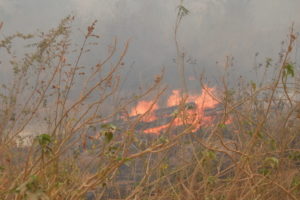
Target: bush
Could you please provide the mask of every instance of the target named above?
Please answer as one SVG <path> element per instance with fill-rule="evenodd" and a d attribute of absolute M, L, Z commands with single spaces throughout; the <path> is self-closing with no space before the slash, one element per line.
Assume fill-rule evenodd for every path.
<path fill-rule="evenodd" d="M 298 93 L 299 83 L 293 62 L 290 57 L 296 38 L 292 28 L 286 48 L 282 53 L 279 66 L 274 67 L 275 75 L 271 83 L 239 82 L 238 87 L 230 89 L 224 76 L 223 87 L 217 89 L 218 95 L 209 90 L 202 79 L 200 80 L 202 91 L 206 93 L 223 108 L 211 123 L 196 130 L 194 126 L 201 121 L 187 119 L 193 107 L 185 104 L 189 96 L 183 76 L 182 80 L 184 94 L 169 124 L 160 135 L 145 135 L 138 131 L 137 126 L 143 121 L 143 117 L 149 113 L 165 90 L 159 86 L 162 80 L 162 74 L 156 78 L 153 85 L 137 96 L 124 100 L 120 100 L 113 107 L 111 101 L 118 95 L 121 78 L 119 72 L 128 48 L 128 41 L 121 52 L 117 52 L 117 41 L 114 40 L 108 55 L 100 62 L 90 67 L 81 66 L 81 60 L 89 53 L 88 42 L 100 39 L 94 32 L 96 21 L 88 27 L 81 46 L 74 52 L 71 38 L 73 17 L 67 17 L 55 28 L 46 33 L 31 35 L 16 34 L 5 38 L 0 42 L 0 47 L 6 50 L 7 65 L 13 69 L 13 81 L 1 85 L 0 136 L 0 199 L 9 199 L 176 199 L 296 199 L 300 199 L 299 146 L 299 103 L 291 93 Z M 128 119 L 118 120 L 120 114 L 135 102 L 151 94 L 155 94 L 153 103 L 145 113 Z M 21 59 L 12 50 L 16 37 L 28 41 L 26 52 Z M 45 124 L 41 134 L 24 136 L 26 127 L 40 123 Z M 172 122 L 182 121 L 180 129 Z M 183 66 L 179 66 L 179 74 L 184 75 Z M 181 56 L 181 49 L 177 46 L 178 56 Z M 188 14 L 181 6 L 181 12 Z M 178 15 L 180 21 L 183 16 Z"/>

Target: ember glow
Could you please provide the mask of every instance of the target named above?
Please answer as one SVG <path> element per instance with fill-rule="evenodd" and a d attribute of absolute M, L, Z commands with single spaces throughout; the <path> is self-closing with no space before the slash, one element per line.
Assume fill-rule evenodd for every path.
<path fill-rule="evenodd" d="M 160 126 L 152 128 L 147 129 L 142 132 L 149 134 L 154 134 L 159 135 L 161 131 L 162 131 L 166 129 L 170 126 L 170 123 Z"/>
<path fill-rule="evenodd" d="M 215 89 L 213 88 L 205 87 L 200 95 L 194 94 L 187 97 L 184 105 L 188 105 L 185 103 L 195 103 L 182 109 L 178 109 L 175 113 L 173 113 L 174 118 L 172 121 L 157 127 L 149 128 L 143 131 L 144 133 L 155 134 L 159 134 L 163 131 L 170 127 L 174 126 L 176 127 L 184 125 L 188 125 L 192 126 L 192 131 L 196 131 L 202 126 L 212 123 L 213 117 L 209 116 L 205 116 L 205 109 L 212 109 L 216 107 L 219 103 L 210 95 L 214 95 Z M 145 122 L 152 122 L 159 119 L 155 114 L 155 111 L 160 107 L 153 101 L 140 101 L 135 108 L 131 109 L 131 116 L 140 115 L 144 114 L 148 112 L 142 120 Z M 168 97 L 166 105 L 168 107 L 177 106 L 181 103 L 182 99 L 182 94 L 180 90 L 173 90 L 171 95 Z M 150 112 L 149 110 L 152 105 L 152 109 Z"/>

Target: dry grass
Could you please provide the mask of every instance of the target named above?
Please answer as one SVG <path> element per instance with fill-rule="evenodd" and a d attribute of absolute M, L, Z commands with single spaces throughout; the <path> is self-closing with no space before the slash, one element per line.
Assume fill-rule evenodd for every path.
<path fill-rule="evenodd" d="M 107 56 L 91 67 L 81 67 L 81 61 L 88 52 L 88 42 L 98 40 L 98 36 L 94 34 L 95 23 L 88 27 L 81 46 L 74 52 L 71 40 L 71 23 L 75 19 L 68 17 L 56 28 L 47 33 L 31 36 L 19 34 L 5 38 L 0 43 L 0 47 L 7 52 L 8 64 L 14 71 L 14 78 L 11 83 L 1 86 L 0 131 L 0 199 L 7 200 L 16 199 L 73 199 L 161 199 L 214 200 L 291 199 L 295 200 L 300 198 L 300 149 L 299 132 L 300 111 L 296 96 L 299 92 L 299 81 L 290 56 L 296 39 L 292 28 L 287 42 L 279 62 L 274 68 L 276 76 L 269 82 L 257 83 L 242 81 L 233 89 L 229 89 L 225 76 L 222 81 L 223 87 L 218 89 L 218 96 L 209 92 L 201 78 L 198 85 L 223 106 L 223 110 L 214 122 L 195 133 L 193 125 L 186 124 L 179 130 L 172 125 L 159 136 L 149 136 L 136 133 L 136 127 L 143 117 L 142 115 L 120 127 L 112 123 L 117 116 L 136 101 L 150 95 L 157 101 L 165 90 L 161 85 L 162 75 L 156 77 L 153 85 L 134 98 L 116 101 L 118 99 L 120 80 L 119 71 L 123 64 L 123 60 L 128 48 L 127 42 L 119 53 L 116 39 L 112 44 Z M 33 37 L 34 43 L 28 47 L 28 53 L 18 60 L 11 49 L 15 38 L 21 38 L 26 41 Z M 25 139 L 21 136 L 27 126 L 44 123 L 44 132 Z M 174 119 L 187 117 L 185 104 L 187 88 L 183 77 L 182 81 L 185 92 Z M 184 66 L 178 66 L 180 74 L 184 73 Z M 182 53 L 177 45 L 178 57 Z M 110 108 L 111 102 L 117 102 Z"/>

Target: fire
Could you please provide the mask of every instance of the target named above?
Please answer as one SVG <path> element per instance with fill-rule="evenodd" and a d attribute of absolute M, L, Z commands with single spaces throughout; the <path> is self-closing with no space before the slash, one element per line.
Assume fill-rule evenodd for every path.
<path fill-rule="evenodd" d="M 172 90 L 172 93 L 169 97 L 167 101 L 167 106 L 169 107 L 179 105 L 181 98 L 181 94 L 180 90 Z"/>
<path fill-rule="evenodd" d="M 214 108 L 218 103 L 211 95 L 212 94 L 214 94 L 215 90 L 214 88 L 208 88 L 208 87 L 204 90 L 203 88 L 202 94 L 200 96 L 194 95 L 192 95 L 190 99 L 196 103 L 199 109 L 200 108 L 206 109 L 210 108 Z"/>
<path fill-rule="evenodd" d="M 197 106 L 199 108 L 205 108 L 205 109 L 209 108 L 213 108 L 219 103 L 209 94 L 212 94 L 216 91 L 214 90 L 216 89 L 207 87 L 205 90 L 203 89 L 202 93 L 199 97 L 199 95 L 189 95 L 186 102 L 194 102 Z M 173 90 L 167 101 L 167 106 L 170 106 L 168 107 L 179 105 L 180 101 L 181 101 L 182 97 L 180 90 Z"/>
<path fill-rule="evenodd" d="M 185 124 L 182 121 L 185 120 L 190 124 L 195 124 L 193 123 L 199 124 L 202 122 L 208 123 L 212 121 L 211 117 L 209 117 L 205 116 L 205 109 L 214 108 L 218 103 L 211 95 L 216 91 L 214 90 L 216 89 L 207 87 L 202 91 L 201 95 L 192 95 L 188 96 L 186 101 L 187 103 L 192 102 L 196 103 L 196 108 L 194 109 L 189 109 L 185 111 L 185 116 L 183 116 L 184 120 L 177 120 L 176 124 L 177 126 Z M 182 98 L 181 92 L 178 90 L 173 90 L 172 93 L 168 99 L 167 104 L 167 106 L 174 106 L 179 105 L 180 101 Z"/>
<path fill-rule="evenodd" d="M 196 111 L 197 119 L 199 122 L 203 122 L 206 124 L 207 124 L 211 123 L 212 119 L 211 117 L 205 116 L 205 110 L 207 109 L 214 108 L 217 106 L 218 102 L 211 96 L 215 91 L 215 89 L 213 88 L 208 88 L 208 86 L 205 90 L 203 89 L 201 96 L 193 95 L 190 97 L 190 101 L 195 102 L 195 103 L 197 107 Z"/>
<path fill-rule="evenodd" d="M 161 131 L 162 131 L 166 129 L 170 126 L 169 122 L 168 124 L 162 125 L 158 127 L 150 128 L 143 131 L 145 133 L 150 134 L 154 134 L 159 135 Z"/>
<path fill-rule="evenodd" d="M 153 101 L 141 101 L 135 106 L 137 107 L 132 108 L 130 113 L 129 116 L 143 115 L 145 114 L 145 115 L 142 120 L 142 121 L 146 122 L 150 122 L 155 120 L 158 118 L 155 115 L 154 111 L 158 109 L 160 107 Z M 148 113 L 146 114 L 144 113 Z"/>
<path fill-rule="evenodd" d="M 212 123 L 213 117 L 209 116 L 205 116 L 205 110 L 214 108 L 219 104 L 211 95 L 215 92 L 214 88 L 205 87 L 200 95 L 195 94 L 187 96 L 185 103 L 195 103 L 190 105 L 191 107 L 187 106 L 183 109 L 174 114 L 174 119 L 166 124 L 156 127 L 147 129 L 142 132 L 146 133 L 157 134 L 171 126 L 176 126 L 189 125 L 193 126 L 193 131 L 197 130 L 202 126 Z M 155 116 L 155 111 L 160 107 L 153 101 L 140 101 L 135 108 L 132 109 L 130 115 L 131 116 L 148 113 L 142 121 L 150 122 L 158 119 L 156 115 Z M 167 103 L 167 107 L 178 106 L 182 100 L 182 94 L 180 90 L 173 90 L 171 95 L 168 98 Z M 150 109 L 152 105 L 152 109 Z"/>

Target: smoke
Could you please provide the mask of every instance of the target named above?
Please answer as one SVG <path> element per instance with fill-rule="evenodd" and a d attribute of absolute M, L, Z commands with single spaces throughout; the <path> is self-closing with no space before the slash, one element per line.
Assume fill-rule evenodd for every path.
<path fill-rule="evenodd" d="M 191 13 L 183 19 L 180 29 L 179 40 L 186 53 L 186 69 L 187 77 L 191 77 L 190 86 L 196 81 L 195 72 L 199 73 L 204 71 L 212 78 L 216 79 L 223 73 L 226 57 L 232 57 L 234 66 L 231 72 L 233 76 L 243 75 L 250 79 L 257 79 L 254 68 L 255 64 L 262 63 L 268 58 L 278 59 L 278 54 L 281 49 L 281 42 L 286 39 L 290 28 L 293 23 L 296 31 L 300 29 L 300 14 L 297 9 L 300 5 L 300 1 L 263 0 L 185 0 L 184 5 Z M 98 1 L 94 0 L 82 1 L 76 0 L 74 4 L 81 19 L 88 21 L 94 18 L 100 19 L 100 32 L 109 37 L 116 36 L 122 40 L 131 39 L 131 47 L 127 58 L 128 62 L 136 61 L 131 72 L 135 78 L 131 86 L 144 84 L 141 82 L 150 80 L 162 67 L 166 68 L 166 79 L 171 86 L 178 87 L 178 77 L 174 60 L 176 54 L 173 35 L 175 22 L 179 1 L 169 0 L 162 1 L 158 0 L 139 0 L 133 1 L 126 0 Z M 299 55 L 293 55 L 298 59 Z"/>
<path fill-rule="evenodd" d="M 80 26 L 85 27 L 95 19 L 99 20 L 96 31 L 102 36 L 103 44 L 107 44 L 116 36 L 120 42 L 130 39 L 131 44 L 126 60 L 128 78 L 127 87 L 131 89 L 143 84 L 153 79 L 153 76 L 161 71 L 163 66 L 166 71 L 166 81 L 172 87 L 178 87 L 178 77 L 174 60 L 176 55 L 174 41 L 174 27 L 179 1 L 175 0 L 86 0 L 69 0 L 51 1 L 31 0 L 25 1 L 9 0 L 0 0 L 0 7 L 1 11 L 0 19 L 5 22 L 5 33 L 20 31 L 29 32 L 38 28 L 45 29 L 53 27 L 65 16 L 72 13 L 76 15 Z M 267 57 L 277 59 L 281 46 L 281 41 L 285 39 L 293 22 L 296 30 L 300 30 L 300 12 L 298 12 L 300 1 L 296 0 L 283 1 L 278 0 L 187 0 L 183 3 L 191 13 L 183 19 L 180 29 L 179 40 L 186 53 L 186 71 L 191 86 L 195 81 L 195 72 L 199 73 L 204 71 L 210 76 L 215 79 L 223 73 L 226 56 L 234 57 L 232 74 L 240 74 L 255 79 L 253 69 L 255 62 L 264 62 Z M 294 58 L 299 58 L 296 53 Z"/>
<path fill-rule="evenodd" d="M 121 44 L 130 39 L 130 47 L 126 56 L 124 73 L 126 80 L 126 85 L 122 84 L 122 93 L 127 94 L 153 81 L 155 75 L 159 73 L 164 66 L 165 70 L 165 81 L 171 90 L 179 87 L 177 68 L 175 61 L 176 53 L 174 39 L 174 28 L 179 0 L 51 0 L 0 0 L 0 21 L 4 21 L 4 26 L 0 33 L 3 37 L 15 32 L 30 33 L 38 29 L 44 31 L 57 26 L 61 19 L 72 13 L 76 16 L 76 27 L 81 27 L 84 31 L 96 18 L 98 21 L 95 32 L 101 35 L 100 50 L 93 52 L 92 56 L 85 60 L 90 65 L 98 61 L 105 51 L 108 44 L 117 36 L 119 43 L 118 49 L 121 49 Z M 296 31 L 300 30 L 300 10 L 300 0 L 184 0 L 184 6 L 191 12 L 183 18 L 179 33 L 179 43 L 185 52 L 186 58 L 185 66 L 189 89 L 197 90 L 199 85 L 197 80 L 199 73 L 205 71 L 212 83 L 224 73 L 224 64 L 227 57 L 233 57 L 233 66 L 230 72 L 232 77 L 242 75 L 253 80 L 259 79 L 253 69 L 255 64 L 265 62 L 266 58 L 273 58 L 275 62 L 281 49 L 281 41 L 286 39 L 290 28 L 293 22 Z M 6 67 L 1 64 L 0 81 L 9 79 Z M 298 42 L 293 56 L 299 63 Z M 78 41 L 82 40 L 82 35 L 78 34 Z M 34 123 L 33 128 L 38 127 Z"/>

